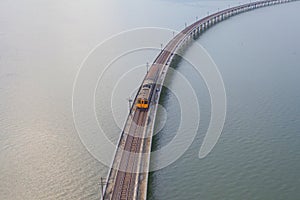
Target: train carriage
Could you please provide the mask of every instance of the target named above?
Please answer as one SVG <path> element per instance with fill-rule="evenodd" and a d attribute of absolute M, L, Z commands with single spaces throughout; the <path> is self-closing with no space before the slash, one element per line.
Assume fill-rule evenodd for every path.
<path fill-rule="evenodd" d="M 155 64 L 150 68 L 150 69 L 146 76 L 143 84 L 141 88 L 137 97 L 136 106 L 138 109 L 147 110 L 148 110 L 151 100 L 155 84 L 156 81 L 158 76 L 159 70 L 159 65 Z"/>
<path fill-rule="evenodd" d="M 152 80 L 145 80 L 144 84 L 143 84 L 141 89 L 138 95 L 136 103 L 136 107 L 139 109 L 146 110 L 148 110 L 151 99 L 151 98 L 153 91 L 153 87 L 154 85 Z"/>

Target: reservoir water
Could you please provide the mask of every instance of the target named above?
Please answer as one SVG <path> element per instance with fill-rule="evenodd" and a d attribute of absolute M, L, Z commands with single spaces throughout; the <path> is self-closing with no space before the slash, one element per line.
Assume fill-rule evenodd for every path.
<path fill-rule="evenodd" d="M 298 17 L 292 12 L 299 3 L 263 9 L 241 15 L 217 25 L 201 36 L 198 42 L 206 48 L 218 66 L 223 78 L 227 95 L 227 115 L 224 129 L 219 141 L 212 152 L 204 159 L 198 159 L 198 152 L 208 125 L 210 100 L 204 82 L 199 80 L 193 67 L 186 62 L 181 62 L 177 69 L 188 77 L 195 89 L 200 100 L 201 114 L 201 122 L 198 136 L 192 145 L 178 161 L 167 167 L 151 174 L 149 199 L 281 199 L 300 199 L 300 194 L 298 190 L 300 183 L 299 178 L 300 160 L 299 148 L 300 142 L 300 126 L 299 51 L 299 40 L 300 26 L 296 25 Z M 173 127 L 177 127 L 178 121 L 168 120 L 166 126 L 155 140 L 156 149 L 164 145 L 173 137 Z M 176 110 L 177 102 L 172 94 L 166 94 L 161 101 L 165 105 L 167 110 Z M 196 52 L 193 44 L 186 54 L 187 59 Z M 176 85 L 181 83 L 170 77 L 170 84 Z M 152 162 L 160 162 L 154 158 Z"/>
<path fill-rule="evenodd" d="M 108 168 L 92 156 L 80 139 L 73 120 L 72 105 L 72 94 L 73 84 L 80 65 L 90 50 L 113 34 L 136 27 L 160 27 L 173 29 L 179 31 L 184 28 L 184 24 L 194 22 L 196 16 L 200 17 L 232 5 L 238 5 L 239 1 L 180 1 L 156 0 L 149 2 L 137 0 L 126 2 L 120 0 L 106 1 L 36 1 L 1 0 L 0 5 L 0 183 L 0 199 L 99 199 L 101 194 L 100 189 L 100 177 L 106 177 Z M 224 81 L 227 97 L 227 116 L 223 132 L 213 151 L 204 159 L 198 159 L 198 153 L 210 119 L 210 100 L 208 91 L 203 80 L 188 63 L 182 60 L 175 69 L 180 72 L 188 79 L 196 92 L 201 112 L 200 126 L 193 144 L 177 161 L 167 167 L 150 174 L 148 195 L 148 199 L 292 199 L 299 200 L 300 138 L 300 81 L 299 77 L 300 47 L 299 2 L 260 9 L 237 16 L 219 24 L 202 35 L 196 42 L 204 46 L 218 67 Z M 159 149 L 173 138 L 180 118 L 178 114 L 178 103 L 171 92 L 165 90 L 162 95 L 161 104 L 169 113 L 163 128 L 154 138 L 153 149 Z M 120 132 L 120 127 L 113 123 L 106 123 L 106 129 L 111 131 L 109 137 L 115 142 Z M 127 93 L 118 102 L 117 108 L 123 120 L 127 113 Z M 105 116 L 110 114 L 104 105 L 96 103 L 97 114 Z M 127 87 L 134 87 L 142 80 L 138 71 Z M 180 88 L 180 83 L 176 77 L 168 76 L 167 84 Z M 187 58 L 196 54 L 194 42 L 185 54 Z M 96 99 L 106 101 L 108 97 L 97 94 Z M 151 163 L 160 163 L 159 158 L 152 157 Z M 150 59 L 155 57 L 156 53 L 150 52 Z M 92 133 L 97 127 L 89 127 Z M 89 115 L 84 123 L 89 124 Z"/>

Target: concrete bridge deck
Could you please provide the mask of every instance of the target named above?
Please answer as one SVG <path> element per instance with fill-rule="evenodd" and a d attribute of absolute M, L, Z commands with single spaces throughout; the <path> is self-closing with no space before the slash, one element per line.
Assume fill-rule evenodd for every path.
<path fill-rule="evenodd" d="M 153 129 L 154 125 L 158 102 L 163 83 L 170 63 L 177 50 L 186 42 L 195 36 L 201 34 L 213 25 L 229 18 L 235 15 L 255 9 L 267 6 L 295 1 L 297 0 L 264 0 L 250 3 L 226 9 L 208 16 L 188 26 L 173 38 L 160 53 L 151 66 L 144 80 L 149 76 L 155 74 L 155 88 L 149 108 L 146 112 L 135 108 L 136 98 L 131 109 L 131 114 L 129 114 L 120 138 L 113 162 L 107 178 L 107 184 L 104 192 L 103 199 L 108 200 L 115 200 L 120 199 L 124 200 L 133 199 L 146 199 L 147 193 L 148 173 L 152 140 Z"/>

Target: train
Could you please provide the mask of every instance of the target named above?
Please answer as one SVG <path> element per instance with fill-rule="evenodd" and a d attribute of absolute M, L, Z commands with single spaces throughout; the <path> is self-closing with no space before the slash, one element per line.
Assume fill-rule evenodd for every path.
<path fill-rule="evenodd" d="M 143 84 L 140 89 L 138 95 L 137 94 L 136 105 L 137 109 L 144 110 L 148 110 L 149 106 L 151 102 L 152 97 L 156 84 L 157 78 L 159 74 L 159 66 L 157 65 L 153 65 L 150 69 L 145 78 Z"/>

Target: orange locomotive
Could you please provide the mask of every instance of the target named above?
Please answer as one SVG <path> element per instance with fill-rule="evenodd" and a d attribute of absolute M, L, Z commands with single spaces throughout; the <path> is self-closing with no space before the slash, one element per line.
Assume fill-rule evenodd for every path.
<path fill-rule="evenodd" d="M 153 64 L 146 76 L 143 84 L 138 94 L 136 102 L 136 106 L 138 109 L 147 110 L 148 110 L 149 106 L 151 102 L 152 94 L 153 94 L 156 83 L 157 78 L 159 73 L 160 65 L 158 64 Z"/>
<path fill-rule="evenodd" d="M 149 107 L 150 102 L 152 94 L 152 92 L 154 84 L 149 82 L 150 81 L 145 81 L 145 83 L 143 84 L 141 89 L 139 93 L 137 98 L 137 102 L 136 105 L 138 109 L 142 109 L 147 110 Z"/>

